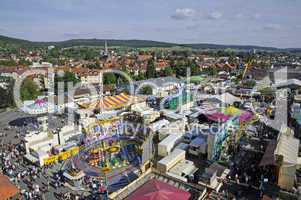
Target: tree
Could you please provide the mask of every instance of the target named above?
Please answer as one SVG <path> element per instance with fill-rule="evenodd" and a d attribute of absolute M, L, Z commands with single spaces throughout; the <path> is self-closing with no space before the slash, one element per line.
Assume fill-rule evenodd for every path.
<path fill-rule="evenodd" d="M 37 85 L 32 79 L 28 78 L 26 78 L 23 82 L 21 86 L 21 99 L 24 100 L 33 100 L 35 99 L 41 94 Z"/>
<path fill-rule="evenodd" d="M 28 66 L 32 64 L 33 63 L 29 61 L 24 59 L 20 59 L 18 63 L 20 64 L 18 65 L 23 65 Z"/>
<path fill-rule="evenodd" d="M 153 59 L 152 59 L 148 61 L 146 72 L 146 78 L 154 78 L 156 75 L 156 71 Z"/>
<path fill-rule="evenodd" d="M 103 76 L 103 81 L 105 85 L 114 84 L 116 83 L 116 77 L 114 73 L 108 72 L 110 73 L 104 73 Z"/>
<path fill-rule="evenodd" d="M 65 82 L 71 82 L 75 83 L 79 82 L 79 81 L 75 74 L 71 72 L 66 72 L 64 73 L 64 77 L 63 77 Z"/>
<path fill-rule="evenodd" d="M 139 73 L 138 75 L 133 77 L 135 80 L 145 80 L 146 78 L 144 73 L 140 72 Z"/>
<path fill-rule="evenodd" d="M 58 82 L 63 82 L 64 84 L 64 91 L 67 91 L 68 87 L 68 83 L 70 83 L 70 82 L 74 84 L 79 83 L 77 82 L 81 82 L 80 81 L 73 72 L 66 72 L 62 75 L 64 76 L 57 76 L 56 74 L 55 79 L 55 91 L 57 91 L 58 86 Z"/>
<path fill-rule="evenodd" d="M 162 70 L 162 75 L 165 76 L 170 76 L 174 73 L 171 67 L 167 67 Z"/>
<path fill-rule="evenodd" d="M 15 61 L 10 59 L 11 60 L 0 60 L 0 66 L 16 66 L 17 64 Z"/>
<path fill-rule="evenodd" d="M 199 75 L 200 73 L 200 69 L 198 65 L 193 61 L 188 61 L 188 66 L 190 67 L 191 71 L 191 75 Z"/>
<path fill-rule="evenodd" d="M 186 76 L 187 72 L 187 70 L 185 62 L 182 60 L 177 62 L 176 63 L 175 69 L 177 77 L 182 77 Z"/>
<path fill-rule="evenodd" d="M 242 82 L 242 86 L 248 88 L 254 88 L 256 84 L 256 81 L 254 80 L 247 80 Z"/>
<path fill-rule="evenodd" d="M 144 95 L 152 95 L 152 87 L 150 86 L 144 86 L 141 90 L 141 92 L 140 93 Z"/>
<path fill-rule="evenodd" d="M 206 67 L 208 68 L 204 68 L 202 71 L 203 73 L 209 75 L 210 76 L 214 76 L 218 74 L 218 70 L 214 67 Z"/>
<path fill-rule="evenodd" d="M 7 83 L 6 87 L 0 87 L 0 92 L 1 96 L 0 101 L 0 108 L 2 108 L 13 107 L 14 105 L 13 92 L 14 80 L 12 79 L 7 80 L 5 77 L 4 81 Z M 1 81 L 2 79 L 2 77 L 0 77 Z"/>

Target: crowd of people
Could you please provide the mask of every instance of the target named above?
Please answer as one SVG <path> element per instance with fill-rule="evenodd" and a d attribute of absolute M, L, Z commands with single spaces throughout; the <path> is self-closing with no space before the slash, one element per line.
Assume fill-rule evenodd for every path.
<path fill-rule="evenodd" d="M 55 174 L 52 178 L 50 174 L 46 172 L 50 169 L 47 167 L 43 167 L 43 168 L 28 164 L 24 158 L 24 149 L 21 143 L 19 144 L 6 143 L 0 142 L 0 174 L 6 175 L 10 180 L 14 184 L 20 189 L 19 199 L 34 200 L 47 199 L 45 195 L 49 191 L 51 187 L 58 188 L 64 184 L 62 178 L 59 174 Z M 73 199 L 84 199 L 82 196 L 82 198 L 78 195 L 73 195 L 67 192 L 63 192 L 61 193 L 55 193 L 55 197 L 58 199 Z"/>

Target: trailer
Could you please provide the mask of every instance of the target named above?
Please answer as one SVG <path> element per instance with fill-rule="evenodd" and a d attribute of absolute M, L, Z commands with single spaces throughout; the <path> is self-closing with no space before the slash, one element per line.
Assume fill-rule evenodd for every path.
<path fill-rule="evenodd" d="M 184 161 L 185 159 L 185 157 L 186 151 L 180 149 L 176 149 L 173 151 L 167 156 L 160 160 L 157 164 L 157 168 L 160 172 L 165 173 L 173 167 L 178 163 Z"/>
<path fill-rule="evenodd" d="M 158 144 L 158 155 L 161 156 L 166 156 L 170 153 L 172 149 L 180 140 L 182 136 L 180 135 L 170 134 L 172 135 L 170 135 L 163 140 Z"/>

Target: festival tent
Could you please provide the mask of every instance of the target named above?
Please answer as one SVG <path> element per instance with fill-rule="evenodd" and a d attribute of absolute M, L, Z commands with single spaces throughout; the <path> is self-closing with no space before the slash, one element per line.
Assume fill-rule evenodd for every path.
<path fill-rule="evenodd" d="M 245 122 L 251 121 L 253 118 L 253 114 L 250 112 L 243 112 L 245 113 L 241 114 L 239 119 L 240 123 Z"/>
<path fill-rule="evenodd" d="M 16 186 L 12 184 L 8 178 L 8 177 L 5 176 L 0 174 L 0 200 L 6 200 L 16 196 L 19 192 L 19 190 Z"/>
<path fill-rule="evenodd" d="M 224 93 L 220 95 L 216 95 L 216 97 L 220 102 L 231 105 L 235 102 L 241 102 L 243 101 L 239 98 L 229 93 Z"/>
<path fill-rule="evenodd" d="M 128 200 L 156 200 L 154 199 L 163 200 L 177 200 L 175 199 L 183 200 L 187 200 L 189 199 L 191 195 L 190 193 L 183 190 L 177 188 L 173 186 L 155 179 L 152 179 L 143 185 L 131 194 L 127 199 Z"/>
<path fill-rule="evenodd" d="M 130 102 L 131 96 L 128 95 L 124 93 L 121 93 L 121 94 L 113 96 L 107 96 L 94 102 L 90 104 L 83 104 L 79 105 L 85 108 L 96 109 L 101 109 L 108 110 L 122 107 L 126 105 L 126 104 Z"/>
<path fill-rule="evenodd" d="M 279 158 L 278 167 L 278 186 L 283 189 L 290 190 L 294 187 L 295 181 L 296 171 L 298 163 L 299 141 L 299 139 L 295 138 L 294 135 L 294 131 L 286 126 L 282 124 L 277 141 L 277 145 L 274 151 L 275 158 Z"/>
<path fill-rule="evenodd" d="M 216 122 L 225 122 L 229 120 L 230 118 L 231 117 L 220 112 L 216 112 L 211 114 L 206 115 L 208 119 Z"/>
<path fill-rule="evenodd" d="M 235 116 L 243 114 L 241 113 L 243 112 L 239 109 L 233 106 L 229 106 L 223 109 L 222 108 L 222 112 L 226 115 L 228 115 Z"/>
<path fill-rule="evenodd" d="M 34 101 L 28 101 L 33 103 L 26 104 L 28 103 L 24 103 L 24 106 L 22 110 L 25 112 L 33 114 L 41 114 L 49 112 L 51 108 L 54 109 L 54 103 L 51 107 L 50 105 L 52 105 L 48 103 L 48 101 L 47 97 L 43 97 L 45 98 L 38 98 L 38 99 Z"/>

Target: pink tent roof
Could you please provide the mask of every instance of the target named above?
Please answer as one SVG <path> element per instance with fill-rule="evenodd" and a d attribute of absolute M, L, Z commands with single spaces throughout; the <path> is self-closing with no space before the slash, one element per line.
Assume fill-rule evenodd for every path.
<path fill-rule="evenodd" d="M 240 123 L 243 122 L 249 121 L 253 118 L 253 114 L 249 112 L 244 112 L 240 117 L 239 121 L 240 119 Z"/>
<path fill-rule="evenodd" d="M 155 179 L 152 179 L 143 185 L 131 194 L 127 199 L 128 200 L 187 200 L 189 199 L 191 195 L 190 193 L 183 190 L 181 190 L 173 186 Z"/>
<path fill-rule="evenodd" d="M 216 121 L 225 122 L 230 119 L 230 116 L 224 114 L 220 112 L 218 112 L 211 114 L 207 115 L 208 119 L 213 120 L 211 121 Z"/>
<path fill-rule="evenodd" d="M 45 98 L 41 98 L 43 99 L 37 99 L 34 104 L 41 106 L 47 102 L 47 99 Z"/>

